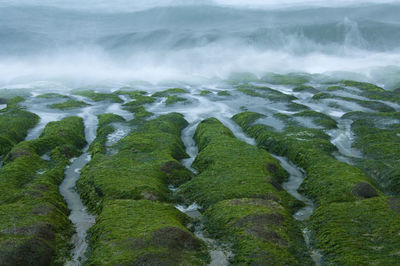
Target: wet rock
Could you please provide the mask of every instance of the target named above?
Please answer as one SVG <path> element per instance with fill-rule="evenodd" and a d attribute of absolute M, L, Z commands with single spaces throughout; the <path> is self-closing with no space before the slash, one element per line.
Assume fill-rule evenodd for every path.
<path fill-rule="evenodd" d="M 144 191 L 140 193 L 142 194 L 140 195 L 144 198 L 143 199 L 154 201 L 156 201 L 160 198 L 155 194 L 150 192 Z"/>
<path fill-rule="evenodd" d="M 166 247 L 170 249 L 175 249 L 196 250 L 201 248 L 201 244 L 199 240 L 198 240 L 191 234 L 179 228 L 169 226 L 161 229 L 153 233 L 152 242 L 154 246 L 162 247 Z"/>
<path fill-rule="evenodd" d="M 31 238 L 33 239 L 19 241 L 17 240 L 11 240 L 0 243 L 0 266 L 13 265 L 38 265 L 38 266 L 51 264 L 51 260 L 54 255 L 54 251 L 46 242 L 41 240 L 37 238 Z"/>
<path fill-rule="evenodd" d="M 360 182 L 353 187 L 353 193 L 357 196 L 363 198 L 370 198 L 379 196 L 376 190 L 369 184 L 365 182 Z"/>

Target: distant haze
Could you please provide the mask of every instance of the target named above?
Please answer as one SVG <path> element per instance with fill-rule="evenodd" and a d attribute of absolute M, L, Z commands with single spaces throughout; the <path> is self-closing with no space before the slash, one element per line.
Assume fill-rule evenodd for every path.
<path fill-rule="evenodd" d="M 152 82 L 167 80 L 183 80 L 187 81 L 223 79 L 233 72 L 249 72 L 259 75 L 266 72 L 302 72 L 319 73 L 345 71 L 358 73 L 367 78 L 375 77 L 375 73 L 389 68 L 398 70 L 400 63 L 400 1 L 365 1 L 275 0 L 271 1 L 217 0 L 202 1 L 180 0 L 141 0 L 137 1 L 119 0 L 112 1 L 98 0 L 77 1 L 53 0 L 34 1 L 21 0 L 17 1 L 0 1 L 0 85 L 4 86 L 32 81 L 71 80 L 81 83 L 106 80 L 120 81 L 141 80 Z"/>

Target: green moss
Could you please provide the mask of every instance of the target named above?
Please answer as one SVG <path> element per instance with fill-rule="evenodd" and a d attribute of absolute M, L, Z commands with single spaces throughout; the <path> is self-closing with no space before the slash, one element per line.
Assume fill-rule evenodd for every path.
<path fill-rule="evenodd" d="M 306 75 L 298 73 L 280 74 L 271 73 L 267 73 L 260 79 L 271 84 L 288 85 L 301 85 L 309 81 L 309 77 Z"/>
<path fill-rule="evenodd" d="M 314 123 L 327 129 L 333 129 L 337 128 L 337 122 L 329 116 L 325 114 L 311 110 L 307 110 L 295 114 L 292 116 L 297 117 L 308 117 L 312 118 Z"/>
<path fill-rule="evenodd" d="M 287 105 L 289 111 L 300 111 L 309 110 L 309 107 L 306 106 L 301 104 L 295 103 L 294 102 Z"/>
<path fill-rule="evenodd" d="M 223 201 L 217 203 L 208 208 L 205 214 L 207 221 L 207 227 L 210 232 L 228 241 L 233 242 L 233 246 L 235 255 L 233 265 L 312 265 L 311 261 L 306 252 L 301 233 L 295 225 L 292 217 L 280 204 L 272 200 L 243 198 Z"/>
<path fill-rule="evenodd" d="M 8 104 L 7 108 L 0 111 L 0 129 L 1 127 L 0 136 L 0 156 L 4 155 L 15 145 L 26 137 L 28 130 L 37 124 L 39 120 L 38 116 L 32 113 L 25 111 L 18 106 L 18 101 L 22 99 L 19 98 L 14 98 L 14 100 L 10 100 Z"/>
<path fill-rule="evenodd" d="M 181 88 L 173 88 L 158 92 L 157 92 L 152 95 L 152 97 L 165 97 L 176 94 L 180 94 L 187 93 L 187 91 Z"/>
<path fill-rule="evenodd" d="M 355 112 L 351 115 L 346 113 L 346 117 L 350 117 L 357 120 L 353 123 L 351 128 L 356 137 L 353 146 L 363 152 L 364 159 L 359 161 L 359 165 L 370 175 L 374 178 L 379 185 L 385 190 L 392 193 L 400 193 L 400 168 L 399 164 L 400 152 L 400 127 L 392 126 L 387 126 L 383 128 L 379 126 L 385 126 L 385 120 L 387 119 L 396 125 L 398 120 L 392 120 L 399 117 L 399 113 L 373 114 L 367 113 Z"/>
<path fill-rule="evenodd" d="M 68 217 L 68 210 L 58 190 L 58 186 L 64 178 L 64 170 L 71 157 L 79 155 L 79 149 L 85 144 L 83 119 L 76 117 L 70 117 L 57 122 L 49 123 L 40 137 L 35 140 L 21 142 L 13 148 L 6 158 L 6 163 L 0 172 L 0 232 L 0 261 L 7 265 L 30 265 L 35 264 L 50 265 L 62 265 L 69 254 L 69 241 L 73 233 L 72 227 Z M 39 155 L 49 152 L 51 160 L 46 162 Z"/>
<path fill-rule="evenodd" d="M 125 90 L 121 89 L 115 92 L 114 93 L 118 95 L 127 95 L 131 98 L 134 99 L 141 96 L 144 96 L 148 93 L 144 91 L 132 90 Z"/>
<path fill-rule="evenodd" d="M 220 91 L 216 94 L 219 96 L 231 96 L 231 94 L 227 91 Z"/>
<path fill-rule="evenodd" d="M 331 86 L 327 88 L 327 91 L 346 91 L 346 88 L 345 88 L 341 86 Z"/>
<path fill-rule="evenodd" d="M 400 202 L 398 198 L 391 198 L 379 197 L 356 202 L 358 203 L 336 203 L 321 207 L 316 210 L 311 219 L 312 228 L 316 233 L 315 237 L 317 247 L 324 250 L 324 259 L 328 265 L 397 265 L 400 259 L 400 235 L 397 233 L 400 232 Z"/>
<path fill-rule="evenodd" d="M 122 117 L 118 115 L 111 113 L 107 113 L 103 114 L 100 114 L 98 117 L 98 127 L 101 127 L 112 123 L 119 122 L 125 122 L 125 119 Z"/>
<path fill-rule="evenodd" d="M 108 135 L 114 132 L 115 128 L 111 125 L 109 124 L 119 122 L 125 122 L 125 119 L 118 115 L 110 113 L 105 113 L 107 114 L 100 114 L 98 117 L 98 124 L 96 137 L 90 145 L 89 150 L 89 151 L 93 157 L 95 153 L 102 153 L 104 154 L 106 151 L 105 143 L 106 145 Z"/>
<path fill-rule="evenodd" d="M 337 99 L 356 103 L 361 106 L 367 108 L 380 112 L 394 112 L 395 110 L 394 108 L 384 103 L 376 101 L 367 101 L 353 98 L 349 97 L 345 97 L 333 95 L 326 93 L 320 93 L 313 96 L 314 101 L 315 100 L 328 99 Z"/>
<path fill-rule="evenodd" d="M 263 98 L 278 102 L 290 102 L 297 99 L 295 96 L 285 94 L 279 91 L 271 89 L 272 88 L 266 87 L 262 87 L 246 84 L 237 87 L 237 90 L 250 96 Z"/>
<path fill-rule="evenodd" d="M 343 86 L 353 87 L 357 88 L 361 90 L 361 95 L 367 97 L 371 99 L 379 100 L 383 100 L 387 101 L 400 103 L 400 95 L 394 91 L 387 91 L 380 87 L 370 83 L 353 81 L 351 80 L 345 80 L 341 82 Z"/>
<path fill-rule="evenodd" d="M 58 93 L 43 93 L 45 94 L 41 94 L 35 97 L 37 98 L 41 98 L 45 99 L 56 98 L 69 98 L 69 96 L 60 94 Z"/>
<path fill-rule="evenodd" d="M 315 94 L 319 92 L 318 90 L 311 86 L 302 85 L 297 87 L 296 87 L 292 90 L 295 92 L 307 92 Z"/>
<path fill-rule="evenodd" d="M 213 93 L 209 90 L 202 90 L 200 93 L 201 97 L 202 96 L 208 95 Z"/>
<path fill-rule="evenodd" d="M 184 103 L 188 101 L 186 98 L 179 97 L 174 95 L 169 95 L 171 96 L 167 96 L 166 103 L 167 106 L 172 105 L 178 102 L 184 102 Z"/>
<path fill-rule="evenodd" d="M 119 152 L 113 155 L 96 154 L 91 161 L 82 171 L 81 177 L 77 184 L 82 196 L 91 210 L 98 211 L 102 208 L 102 199 L 151 199 L 166 200 L 170 195 L 166 184 L 172 184 L 177 185 L 186 181 L 192 177 L 191 172 L 182 166 L 178 161 L 179 160 L 186 157 L 183 144 L 180 138 L 181 131 L 187 124 L 182 115 L 172 113 L 172 114 L 161 116 L 155 119 L 145 122 L 137 127 L 126 137 L 119 142 L 116 148 L 119 148 Z"/>
<path fill-rule="evenodd" d="M 218 237 L 232 243 L 235 255 L 234 265 L 262 265 L 266 263 L 270 265 L 288 264 L 299 265 L 301 259 L 306 265 L 309 261 L 304 250 L 304 245 L 300 231 L 295 227 L 293 218 L 284 207 L 291 207 L 296 201 L 283 190 L 280 185 L 287 178 L 287 174 L 270 154 L 258 148 L 236 139 L 231 131 L 215 118 L 210 118 L 203 121 L 198 125 L 194 137 L 199 148 L 199 152 L 192 166 L 199 171 L 199 175 L 180 187 L 178 194 L 191 201 L 195 201 L 206 209 L 205 213 L 207 229 Z M 263 115 L 256 115 L 251 118 L 253 122 Z"/>
<path fill-rule="evenodd" d="M 130 110 L 131 109 L 135 110 L 134 109 L 145 104 L 150 104 L 155 102 L 155 100 L 153 97 L 149 96 L 143 96 L 141 95 L 134 98 L 134 101 L 129 102 L 124 104 L 123 106 L 127 108 L 126 109 Z"/>
<path fill-rule="evenodd" d="M 50 105 L 49 106 L 50 108 L 55 109 L 67 110 L 68 109 L 82 108 L 83 107 L 89 106 L 91 105 L 87 103 L 82 101 L 69 100 L 61 103 L 58 103 Z"/>
<path fill-rule="evenodd" d="M 108 101 L 113 102 L 120 103 L 124 102 L 118 96 L 118 95 L 110 93 L 104 93 L 96 92 L 92 90 L 79 90 L 77 91 L 73 91 L 73 94 L 85 97 L 90 99 L 96 102 L 103 101 Z"/>
<path fill-rule="evenodd" d="M 370 83 L 353 81 L 351 80 L 344 80 L 341 82 L 343 86 L 354 87 L 362 90 L 368 92 L 373 93 L 377 92 L 378 93 L 382 93 L 386 91 L 382 88 Z"/>
<path fill-rule="evenodd" d="M 195 134 L 195 139 L 200 151 L 192 166 L 201 173 L 198 176 L 182 186 L 178 192 L 191 201 L 195 201 L 205 208 L 221 200 L 237 198 L 267 197 L 280 198 L 280 192 L 273 186 L 281 184 L 287 177 L 287 174 L 273 157 L 263 150 L 236 139 L 231 131 L 215 119 L 207 119 L 199 124 Z"/>
<path fill-rule="evenodd" d="M 92 251 L 87 262 L 88 265 L 125 265 L 129 264 L 136 265 L 207 265 L 208 257 L 204 244 L 183 226 L 188 222 L 188 218 L 169 204 L 153 202 L 146 200 L 135 201 L 133 200 L 113 200 L 105 203 L 104 209 L 97 219 L 97 223 L 90 229 Z"/>
<path fill-rule="evenodd" d="M 354 201 L 360 198 L 364 198 L 369 196 L 358 193 L 355 189 L 360 183 L 365 183 L 375 191 L 368 177 L 366 176 L 357 168 L 342 162 L 338 161 L 330 155 L 336 148 L 330 142 L 330 137 L 320 130 L 293 126 L 286 127 L 284 132 L 276 132 L 267 126 L 263 125 L 253 125 L 251 117 L 255 117 L 259 114 L 253 113 L 245 112 L 235 115 L 233 118 L 235 122 L 239 124 L 248 135 L 256 139 L 259 146 L 264 148 L 271 152 L 288 157 L 290 160 L 306 170 L 307 176 L 301 187 L 302 190 L 319 204 L 333 202 Z"/>

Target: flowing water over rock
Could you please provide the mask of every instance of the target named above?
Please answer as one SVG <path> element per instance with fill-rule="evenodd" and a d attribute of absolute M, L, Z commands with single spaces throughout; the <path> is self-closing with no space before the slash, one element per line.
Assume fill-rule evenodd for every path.
<path fill-rule="evenodd" d="M 290 195 L 303 202 L 305 206 L 296 212 L 293 216 L 297 221 L 303 222 L 309 219 L 315 209 L 315 206 L 312 201 L 303 195 L 298 192 L 298 190 L 304 179 L 305 175 L 304 170 L 301 169 L 293 165 L 287 158 L 279 156 L 273 155 L 279 161 L 281 165 L 289 174 L 289 180 L 281 185 Z M 311 244 L 311 237 L 312 233 L 308 227 L 304 223 L 302 231 L 306 244 L 310 251 L 312 259 L 315 263 L 315 265 L 320 266 L 322 263 L 322 255 L 320 251 L 313 248 Z"/>

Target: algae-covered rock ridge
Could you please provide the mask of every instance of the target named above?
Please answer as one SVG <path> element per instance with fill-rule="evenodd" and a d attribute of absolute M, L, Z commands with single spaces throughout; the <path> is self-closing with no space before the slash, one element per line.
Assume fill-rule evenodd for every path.
<path fill-rule="evenodd" d="M 142 83 L 98 87 L 90 86 L 59 90 L 42 87 L 0 90 L 0 98 L 4 103 L 0 115 L 0 265 L 300 265 L 398 265 L 400 260 L 400 126 L 400 111 L 399 90 L 390 90 L 373 83 L 327 76 L 302 73 L 253 75 L 237 73 L 229 79 L 210 84 L 197 85 L 173 81 L 158 85 Z"/>

